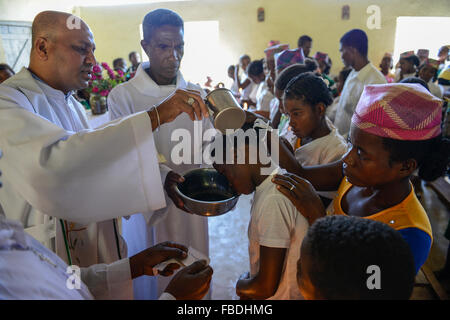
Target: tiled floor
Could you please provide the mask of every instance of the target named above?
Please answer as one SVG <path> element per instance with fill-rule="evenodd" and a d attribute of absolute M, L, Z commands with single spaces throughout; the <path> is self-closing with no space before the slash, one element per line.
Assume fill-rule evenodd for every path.
<path fill-rule="evenodd" d="M 211 265 L 214 269 L 214 273 L 212 283 L 212 299 L 222 299 L 226 300 L 237 299 L 235 292 L 235 284 L 241 274 L 249 270 L 247 244 L 248 246 L 247 232 L 247 228 L 250 215 L 250 210 L 251 206 L 250 201 L 252 195 L 241 197 L 235 209 L 227 214 L 221 216 L 209 218 L 210 250 Z M 443 235 L 447 226 L 450 217 L 449 210 L 438 198 L 435 193 L 431 188 L 424 186 L 423 191 L 422 203 L 429 216 L 433 230 L 434 242 L 428 259 L 426 263 L 433 272 L 441 269 L 445 261 L 445 256 L 449 242 Z M 449 293 L 450 288 L 449 284 L 442 283 L 442 285 Z"/>
<path fill-rule="evenodd" d="M 212 300 L 233 300 L 238 299 L 235 293 L 235 284 L 241 274 L 245 272 L 249 271 L 248 252 L 248 244 L 247 229 L 250 216 L 250 211 L 251 205 L 250 200 L 253 195 L 241 195 L 235 209 L 221 216 L 213 217 L 209 218 L 210 257 L 211 261 L 210 263 L 214 270 L 212 285 Z"/>

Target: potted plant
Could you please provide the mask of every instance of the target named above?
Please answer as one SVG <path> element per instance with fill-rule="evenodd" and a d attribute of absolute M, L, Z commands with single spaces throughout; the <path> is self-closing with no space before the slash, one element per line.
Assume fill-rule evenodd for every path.
<path fill-rule="evenodd" d="M 91 108 L 92 114 L 104 114 L 107 110 L 107 97 L 111 90 L 117 85 L 121 83 L 126 81 L 127 75 L 121 70 L 112 70 L 107 63 L 104 62 L 99 65 L 94 65 L 93 70 L 92 77 L 90 81 L 89 86 L 87 90 L 89 94 L 89 103 Z"/>

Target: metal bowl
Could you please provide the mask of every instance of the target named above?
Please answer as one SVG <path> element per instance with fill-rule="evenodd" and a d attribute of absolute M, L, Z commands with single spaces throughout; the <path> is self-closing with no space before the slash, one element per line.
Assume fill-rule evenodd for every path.
<path fill-rule="evenodd" d="M 233 209 L 237 202 L 239 197 L 236 193 L 230 186 L 226 177 L 214 169 L 206 168 L 190 170 L 183 175 L 185 181 L 179 184 L 175 189 L 179 196 L 183 199 L 185 207 L 192 213 L 203 216 L 216 216 L 224 214 Z"/>

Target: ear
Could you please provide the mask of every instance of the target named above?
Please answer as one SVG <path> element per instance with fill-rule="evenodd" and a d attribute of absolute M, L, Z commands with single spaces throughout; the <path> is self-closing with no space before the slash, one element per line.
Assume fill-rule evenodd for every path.
<path fill-rule="evenodd" d="M 49 43 L 48 39 L 42 37 L 38 37 L 35 41 L 34 45 L 34 49 L 40 59 L 44 61 L 47 61 L 49 57 L 48 56 Z"/>
<path fill-rule="evenodd" d="M 147 41 L 143 39 L 140 43 L 142 48 L 147 55 L 148 56 L 149 56 L 147 48 L 148 48 L 149 44 L 149 42 L 147 42 Z"/>
<path fill-rule="evenodd" d="M 414 159 L 409 159 L 407 160 L 402 162 L 401 165 L 399 173 L 400 173 L 401 177 L 409 177 L 417 168 L 417 161 Z"/>
<path fill-rule="evenodd" d="M 321 102 L 319 103 L 315 106 L 315 108 L 317 113 L 319 117 L 320 117 L 324 116 L 326 112 L 326 108 L 324 104 Z"/>

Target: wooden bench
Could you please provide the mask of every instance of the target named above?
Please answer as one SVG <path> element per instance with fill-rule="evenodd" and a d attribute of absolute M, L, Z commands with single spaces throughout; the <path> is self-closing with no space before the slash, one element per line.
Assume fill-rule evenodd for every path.
<path fill-rule="evenodd" d="M 427 185 L 431 187 L 436 193 L 440 199 L 447 207 L 450 207 L 450 179 L 447 177 L 441 177 L 432 182 L 428 182 Z"/>
<path fill-rule="evenodd" d="M 424 264 L 418 273 L 416 277 L 412 295 L 411 296 L 410 300 L 449 300 L 448 296 L 445 290 L 441 285 L 430 268 L 425 264 Z"/>

